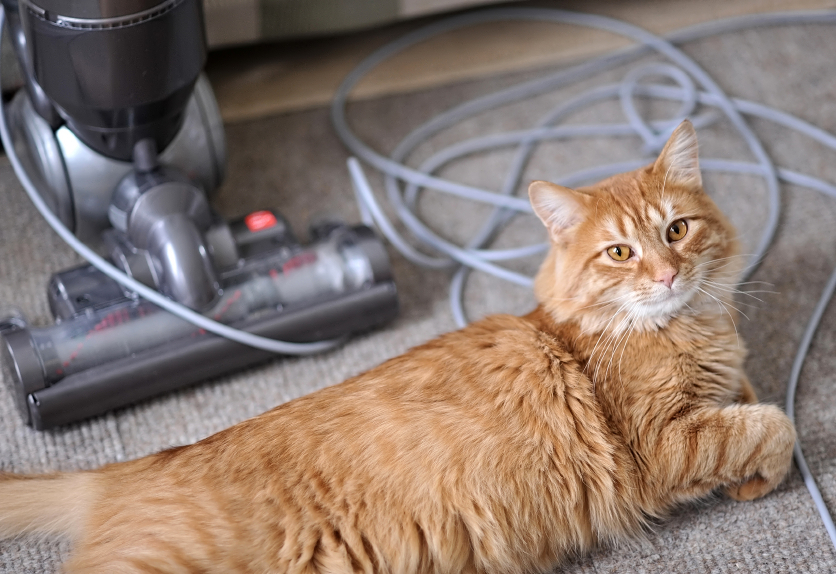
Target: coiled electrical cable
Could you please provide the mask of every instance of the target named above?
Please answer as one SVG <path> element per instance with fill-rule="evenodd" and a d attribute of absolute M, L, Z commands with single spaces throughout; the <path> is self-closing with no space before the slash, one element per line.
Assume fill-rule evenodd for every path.
<path fill-rule="evenodd" d="M 752 274 L 774 239 L 780 216 L 780 181 L 806 187 L 836 198 L 836 185 L 774 165 L 743 116 L 758 117 L 797 131 L 836 151 L 836 136 L 788 114 L 745 100 L 730 98 L 705 71 L 674 45 L 679 43 L 758 26 L 836 23 L 836 11 L 785 12 L 732 18 L 681 29 L 664 39 L 635 26 L 605 17 L 550 9 L 509 8 L 480 11 L 443 20 L 415 31 L 373 52 L 344 79 L 331 105 L 331 120 L 339 136 L 356 157 L 383 173 L 386 196 L 402 227 L 408 230 L 423 251 L 405 239 L 385 213 L 368 182 L 358 159 L 349 158 L 348 167 L 364 223 L 373 224 L 410 261 L 430 268 L 455 270 L 450 287 L 451 310 L 459 327 L 467 323 L 463 303 L 464 286 L 469 272 L 476 269 L 521 286 L 532 286 L 533 278 L 503 267 L 499 262 L 546 251 L 547 243 L 498 250 L 487 247 L 504 225 L 518 213 L 532 213 L 528 200 L 515 196 L 524 170 L 538 142 L 596 136 L 640 136 L 646 153 L 658 153 L 680 120 L 690 116 L 698 130 L 725 117 L 736 129 L 757 161 L 753 163 L 710 158 L 700 159 L 703 170 L 763 176 L 767 189 L 768 211 L 765 226 L 745 274 Z M 387 157 L 371 148 L 352 132 L 346 117 L 347 97 L 359 81 L 378 65 L 402 51 L 438 35 L 477 24 L 507 20 L 552 22 L 577 25 L 611 32 L 636 41 L 635 46 L 469 101 L 442 113 L 407 135 Z M 531 129 L 482 136 L 462 141 L 437 151 L 416 168 L 406 164 L 411 152 L 434 135 L 474 115 L 535 96 L 626 63 L 653 52 L 666 57 L 670 62 L 645 64 L 629 72 L 622 83 L 594 88 L 555 107 Z M 416 212 L 417 198 L 430 189 L 494 207 L 478 232 L 461 246 L 432 231 Z M 464 156 L 501 148 L 516 148 L 512 164 L 499 191 L 476 188 L 433 175 L 440 168 Z M 835 270 L 808 324 L 794 363 L 787 391 L 786 413 L 794 420 L 794 399 L 801 368 L 820 320 L 836 288 Z M 625 124 L 559 125 L 564 119 L 594 103 L 606 100 L 619 100 L 626 120 Z M 572 187 L 645 166 L 646 158 L 591 168 L 560 177 L 556 182 Z M 662 98 L 682 104 L 673 119 L 665 122 L 647 122 L 636 112 L 634 98 Z M 836 549 L 836 528 L 797 443 L 793 454 L 833 544 Z M 675 86 L 639 82 L 647 76 L 667 78 Z M 696 113 L 698 103 L 712 111 Z"/>

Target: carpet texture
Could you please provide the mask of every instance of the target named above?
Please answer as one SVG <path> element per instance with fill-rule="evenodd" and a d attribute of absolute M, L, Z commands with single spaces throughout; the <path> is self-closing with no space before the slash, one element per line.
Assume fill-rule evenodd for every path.
<path fill-rule="evenodd" d="M 337 350 L 316 357 L 283 358 L 91 420 L 49 432 L 36 432 L 23 425 L 5 383 L 0 385 L 0 470 L 19 472 L 88 469 L 110 462 L 132 459 L 174 445 L 190 443 L 279 404 L 345 379 L 453 327 L 447 301 L 448 273 L 418 269 L 391 250 L 402 308 L 398 320 L 382 329 L 356 338 Z M 720 497 L 677 510 L 642 541 L 620 547 L 603 549 L 569 562 L 561 573 L 779 572 L 836 572 L 836 556 L 796 469 L 787 481 L 773 493 L 755 502 L 739 503 Z M 224 216 L 233 217 L 267 206 L 283 211 L 303 237 L 307 219 L 320 212 L 338 213 L 351 222 L 358 220 L 345 167 L 347 154 L 332 131 L 325 108 L 228 126 L 229 176 L 212 203 Z M 762 301 L 740 300 L 748 317 L 738 327 L 750 350 L 746 368 L 762 400 L 781 404 L 796 345 L 830 271 L 836 266 L 836 202 L 809 191 L 784 185 L 782 222 L 776 241 L 753 279 L 772 283 Z M 795 26 L 735 33 L 692 43 L 684 47 L 733 96 L 751 99 L 785 110 L 828 130 L 836 131 L 836 76 L 834 30 L 824 26 Z M 50 274 L 80 261 L 49 229 L 26 199 L 6 159 L 0 160 L 0 307 L 18 306 L 36 326 L 51 323 L 44 290 Z M 827 312 L 803 373 L 798 394 L 798 430 L 812 470 L 831 509 L 836 510 L 836 314 L 836 307 Z M 376 149 L 388 151 L 413 128 L 455 104 L 537 74 L 530 72 L 349 105 L 349 117 L 357 132 Z M 634 64 L 561 91 L 477 117 L 437 136 L 417 151 L 415 164 L 445 143 L 471 134 L 528 127 L 553 105 L 588 86 L 620 79 Z M 552 179 L 585 166 L 635 157 L 641 147 L 638 138 L 549 143 L 538 150 L 525 179 Z M 738 226 L 744 242 L 751 250 L 763 223 L 765 186 L 757 177 L 705 175 L 707 189 Z M 836 156 L 816 143 L 755 119 L 751 123 L 777 164 L 836 183 Z M 52 573 L 71 549 L 65 542 L 25 538 L 0 542 L 0 573 Z M 534 302 L 527 291 L 475 273 L 467 288 L 467 308 L 472 318 L 496 311 L 525 312 Z M 442 232 L 459 239 L 476 229 L 484 210 L 455 200 L 428 195 L 421 205 L 422 213 Z M 503 152 L 472 158 L 445 169 L 444 176 L 497 189 L 511 154 Z M 742 142 L 725 123 L 700 131 L 703 156 L 752 160 Z M 499 240 L 499 246 L 545 238 L 545 233 L 533 217 L 520 217 Z M 601 105 L 581 115 L 577 120 L 623 121 L 615 105 Z M 659 117 L 673 110 L 652 104 L 642 111 Z M 517 264 L 519 270 L 534 272 L 536 261 Z"/>

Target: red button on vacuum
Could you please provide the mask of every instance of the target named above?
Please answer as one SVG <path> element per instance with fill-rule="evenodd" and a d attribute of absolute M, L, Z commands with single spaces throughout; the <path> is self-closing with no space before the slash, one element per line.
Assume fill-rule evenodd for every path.
<path fill-rule="evenodd" d="M 250 213 L 243 219 L 247 227 L 251 232 L 255 232 L 272 227 L 277 224 L 277 218 L 269 211 L 263 210 Z"/>

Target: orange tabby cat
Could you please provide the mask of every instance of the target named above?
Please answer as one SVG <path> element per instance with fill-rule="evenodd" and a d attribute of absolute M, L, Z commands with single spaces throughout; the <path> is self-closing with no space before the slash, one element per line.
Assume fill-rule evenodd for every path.
<path fill-rule="evenodd" d="M 291 402 L 196 443 L 94 471 L 29 477 L 5 474 L 0 477 L 0 534 L 10 536 L 25 532 L 68 534 L 75 542 L 75 552 L 65 571 L 113 573 L 420 572 L 534 572 L 550 570 L 568 554 L 639 533 L 646 519 L 719 488 L 740 501 L 762 496 L 777 486 L 789 469 L 795 432 L 788 418 L 777 407 L 759 404 L 742 368 L 744 353 L 736 336 L 727 289 L 741 269 L 732 227 L 702 189 L 694 128 L 686 121 L 678 127 L 655 164 L 576 191 L 540 181 L 530 185 L 532 205 L 549 230 L 553 246 L 535 282 L 540 306 L 526 317 L 493 316 L 429 342 L 341 384 Z"/>

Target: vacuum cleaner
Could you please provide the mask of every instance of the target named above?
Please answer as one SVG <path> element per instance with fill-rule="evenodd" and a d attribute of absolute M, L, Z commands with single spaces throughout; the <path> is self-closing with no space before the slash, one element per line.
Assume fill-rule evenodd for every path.
<path fill-rule="evenodd" d="M 382 325 L 398 314 L 397 294 L 385 249 L 371 228 L 319 219 L 310 226 L 310 244 L 297 242 L 287 221 L 275 211 L 258 210 L 234 222 L 226 222 L 211 209 L 207 198 L 223 181 L 226 152 L 222 122 L 210 85 L 201 72 L 207 56 L 201 0 L 1 0 L 25 85 L 7 105 L 8 132 L 20 163 L 51 212 L 79 239 L 108 254 L 110 261 L 130 277 L 202 315 L 248 333 L 298 343 L 335 339 Z M 53 274 L 46 291 L 56 324 L 35 329 L 19 314 L 0 319 L 0 352 L 4 369 L 25 420 L 35 429 L 46 429 L 86 418 L 264 360 L 273 354 L 214 334 L 150 302 L 90 264 Z"/>

